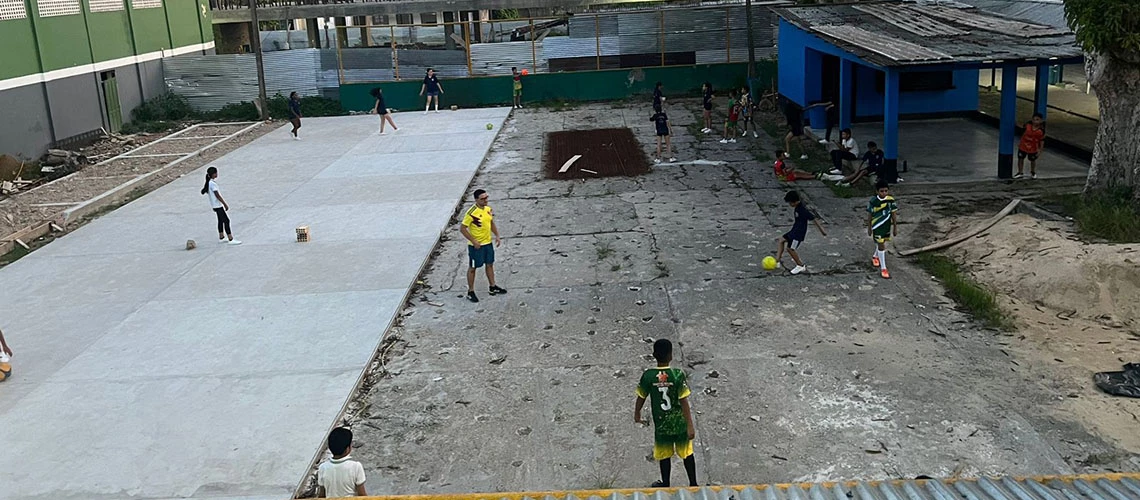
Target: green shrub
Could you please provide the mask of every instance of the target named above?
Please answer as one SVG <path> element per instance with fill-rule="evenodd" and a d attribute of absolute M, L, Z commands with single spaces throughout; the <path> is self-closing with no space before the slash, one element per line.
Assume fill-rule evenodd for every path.
<path fill-rule="evenodd" d="M 260 117 L 257 108 L 253 102 L 248 101 L 244 102 L 227 104 L 218 110 L 206 114 L 205 118 L 212 121 L 257 121 Z"/>
<path fill-rule="evenodd" d="M 193 109 L 185 98 L 171 93 L 166 93 L 145 102 L 133 110 L 131 114 L 132 122 L 182 121 L 195 118 L 198 113 Z"/>
<path fill-rule="evenodd" d="M 159 120 L 160 121 L 136 121 L 123 124 L 119 132 L 123 134 L 148 133 L 162 133 L 178 127 L 180 125 L 176 122 Z"/>
<path fill-rule="evenodd" d="M 1061 200 L 1065 212 L 1074 218 L 1081 234 L 1110 241 L 1116 243 L 1131 243 L 1140 242 L 1140 215 L 1133 203 L 1133 191 L 1127 187 L 1089 196 L 1079 195 L 1066 195 Z"/>
<path fill-rule="evenodd" d="M 303 117 L 343 116 L 348 114 L 341 105 L 339 101 L 316 96 L 301 97 L 300 102 Z M 286 119 L 289 117 L 288 108 L 288 97 L 278 94 L 268 99 L 268 106 L 269 116 L 276 119 Z"/>
<path fill-rule="evenodd" d="M 917 255 L 916 262 L 923 268 L 941 282 L 947 290 L 949 296 L 976 319 L 988 326 L 1003 330 L 1012 330 L 1014 326 L 1012 322 L 1000 308 L 993 293 L 972 280 L 969 276 L 961 272 L 957 263 L 947 256 L 936 253 L 926 252 Z"/>

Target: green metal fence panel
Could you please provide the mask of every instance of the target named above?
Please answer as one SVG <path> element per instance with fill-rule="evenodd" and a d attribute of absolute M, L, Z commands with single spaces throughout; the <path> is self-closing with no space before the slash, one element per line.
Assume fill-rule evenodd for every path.
<path fill-rule="evenodd" d="M 728 89 L 738 89 L 747 85 L 747 63 L 726 63 L 708 65 L 678 66 L 541 74 L 531 74 L 523 77 L 523 101 L 529 103 L 560 100 L 571 101 L 591 101 L 623 99 L 644 94 L 648 100 L 657 81 L 663 82 L 667 95 L 697 95 L 703 82 L 710 82 L 722 97 Z M 450 79 L 441 82 L 445 92 L 441 98 L 442 106 L 478 107 L 510 104 L 512 97 L 511 76 Z M 340 86 L 341 103 L 346 110 L 365 111 L 372 108 L 374 102 L 369 93 L 372 88 L 382 88 L 388 107 L 400 110 L 412 110 L 423 106 L 424 99 L 418 95 L 421 81 L 409 81 L 344 84 Z M 776 65 L 775 61 L 758 61 L 757 66 L 757 80 L 763 89 L 763 82 L 775 81 Z"/>

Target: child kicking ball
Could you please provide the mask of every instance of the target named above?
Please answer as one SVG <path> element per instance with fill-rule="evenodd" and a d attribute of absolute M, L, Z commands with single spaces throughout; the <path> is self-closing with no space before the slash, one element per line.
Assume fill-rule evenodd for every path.
<path fill-rule="evenodd" d="M 808 220 L 813 222 L 823 236 L 828 235 L 814 215 L 804 206 L 797 191 L 791 191 L 785 194 L 784 200 L 794 209 L 794 221 L 792 229 L 777 239 L 778 249 L 775 259 L 779 263 L 785 251 L 791 256 L 796 265 L 791 271 L 792 274 L 799 274 L 806 270 L 806 266 L 798 255 L 798 249 L 806 237 Z"/>

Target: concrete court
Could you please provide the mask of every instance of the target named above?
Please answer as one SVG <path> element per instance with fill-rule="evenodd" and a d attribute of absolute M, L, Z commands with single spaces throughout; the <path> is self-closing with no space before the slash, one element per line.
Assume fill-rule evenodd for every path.
<path fill-rule="evenodd" d="M 288 498 L 304 474 L 433 247 L 510 110 L 503 108 L 394 115 L 400 132 L 377 137 L 377 117 L 365 116 L 305 120 L 300 143 L 289 139 L 288 127 L 280 128 L 212 163 L 220 169 L 219 187 L 231 206 L 234 234 L 245 243 L 235 247 L 216 244 L 215 219 L 201 190 L 205 167 L 106 215 L 0 270 L 0 322 L 15 353 L 15 376 L 0 387 L 0 498 Z M 310 224 L 314 241 L 304 244 L 294 242 L 294 227 Z M 197 250 L 183 250 L 187 238 L 197 240 Z"/>
<path fill-rule="evenodd" d="M 899 147 L 900 171 L 904 160 L 908 161 L 909 172 L 900 174 L 906 182 L 960 182 L 997 180 L 998 142 L 998 129 L 967 119 L 954 118 L 931 120 L 905 120 L 900 122 L 899 133 Z M 1087 177 L 1089 165 L 1049 149 L 1045 149 L 1037 163 L 1039 179 L 1050 179 L 1070 177 Z M 852 126 L 853 136 L 859 143 L 861 152 L 866 150 L 866 141 L 876 141 L 881 147 L 883 143 L 883 123 L 860 123 Z M 1030 164 L 1026 159 L 1024 172 L 1028 178 Z M 1016 173 L 1016 149 L 1015 145 L 1014 169 Z M 837 132 L 833 130 L 833 141 Z"/>

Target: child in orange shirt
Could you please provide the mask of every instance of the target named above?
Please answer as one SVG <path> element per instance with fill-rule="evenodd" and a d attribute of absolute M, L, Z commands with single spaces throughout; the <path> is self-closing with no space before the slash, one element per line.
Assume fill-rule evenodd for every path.
<path fill-rule="evenodd" d="M 1024 131 L 1021 137 L 1018 149 L 1018 158 L 1017 173 L 1013 179 L 1020 179 L 1024 177 L 1023 172 L 1024 160 L 1028 157 L 1030 161 L 1030 174 L 1032 179 L 1036 179 L 1036 161 L 1043 146 L 1043 142 L 1045 135 L 1045 130 L 1043 116 L 1039 113 L 1034 113 L 1031 121 L 1026 123 L 1024 127 Z"/>

